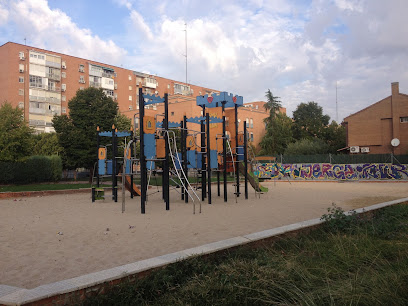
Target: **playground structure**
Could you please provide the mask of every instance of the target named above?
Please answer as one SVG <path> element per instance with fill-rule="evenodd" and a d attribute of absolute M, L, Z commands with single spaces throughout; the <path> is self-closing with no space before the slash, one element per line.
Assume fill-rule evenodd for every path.
<path fill-rule="evenodd" d="M 259 186 L 259 181 L 253 173 L 252 162 L 248 163 L 248 136 L 246 123 L 244 122 L 242 132 L 239 131 L 238 108 L 243 105 L 243 97 L 221 92 L 222 93 L 196 97 L 196 104 L 202 108 L 202 117 L 187 118 L 185 114 L 180 122 L 169 122 L 168 99 L 168 93 L 162 97 L 146 94 L 139 87 L 139 113 L 135 114 L 134 119 L 138 116 L 139 126 L 134 122 L 134 129 L 129 132 L 117 131 L 113 125 L 111 131 L 97 131 L 98 160 L 94 177 L 96 181 L 96 186 L 92 188 L 92 201 L 104 198 L 104 187 L 100 184 L 102 179 L 107 177 L 111 178 L 112 199 L 117 203 L 118 197 L 118 177 L 122 177 L 122 213 L 125 209 L 125 186 L 130 192 L 130 196 L 140 196 L 141 204 L 141 213 L 145 214 L 149 187 L 152 176 L 156 177 L 161 175 L 162 189 L 162 198 L 165 203 L 166 210 L 170 210 L 170 188 L 180 188 L 181 199 L 188 203 L 190 199 L 193 203 L 193 214 L 196 210 L 196 202 L 199 202 L 199 211 L 201 214 L 201 203 L 207 199 L 208 204 L 212 204 L 212 195 L 211 190 L 212 174 L 216 173 L 217 185 L 217 196 L 221 197 L 221 182 L 222 180 L 224 202 L 228 201 L 227 188 L 228 172 L 234 174 L 235 202 L 241 194 L 240 174 L 244 177 L 244 196 L 248 200 L 248 182 L 254 187 L 255 193 L 259 195 L 268 190 Z M 164 113 L 153 116 L 145 116 L 145 105 L 164 103 Z M 100 137 L 112 137 L 111 160 L 107 155 L 107 146 L 100 146 Z M 118 141 L 120 137 L 124 137 L 123 156 L 118 156 Z M 141 184 L 139 189 L 134 183 L 136 179 Z M 189 177 L 195 177 L 195 183 L 190 183 Z M 174 183 L 177 187 L 171 187 L 170 181 Z M 226 114 L 230 114 L 228 122 L 226 118 Z M 201 188 L 201 197 L 197 192 Z M 139 133 L 132 132 L 138 129 Z"/>

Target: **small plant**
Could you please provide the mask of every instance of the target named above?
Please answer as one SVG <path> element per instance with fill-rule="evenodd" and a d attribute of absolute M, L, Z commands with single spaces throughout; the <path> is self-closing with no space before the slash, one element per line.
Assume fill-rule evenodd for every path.
<path fill-rule="evenodd" d="M 326 228 L 327 228 L 334 232 L 349 232 L 353 230 L 359 222 L 358 214 L 353 210 L 349 214 L 345 213 L 341 207 L 337 207 L 335 203 L 332 203 L 332 207 L 327 208 L 328 214 L 323 214 L 320 219 L 326 222 Z"/>

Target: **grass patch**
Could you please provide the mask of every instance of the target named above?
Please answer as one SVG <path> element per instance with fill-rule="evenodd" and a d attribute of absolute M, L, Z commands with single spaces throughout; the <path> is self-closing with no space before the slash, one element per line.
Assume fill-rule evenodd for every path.
<path fill-rule="evenodd" d="M 38 184 L 18 185 L 14 185 L 0 186 L 0 192 L 16 192 L 35 191 L 39 191 L 60 190 L 78 189 L 83 188 L 90 188 L 91 184 L 87 183 L 67 184 L 56 183 L 52 184 Z"/>
<path fill-rule="evenodd" d="M 256 248 L 245 246 L 223 254 L 204 258 L 198 257 L 173 264 L 131 284 L 123 284 L 115 287 L 109 294 L 91 298 L 85 301 L 84 305 L 263 305 L 267 304 L 292 305 L 346 305 L 399 305 L 408 304 L 408 291 L 406 287 L 408 280 L 408 205 L 397 205 L 374 212 L 373 218 L 361 217 L 355 214 L 347 216 L 338 208 L 334 207 L 322 218 L 328 220 L 326 224 L 308 234 L 302 234 L 293 238 L 283 238 Z"/>

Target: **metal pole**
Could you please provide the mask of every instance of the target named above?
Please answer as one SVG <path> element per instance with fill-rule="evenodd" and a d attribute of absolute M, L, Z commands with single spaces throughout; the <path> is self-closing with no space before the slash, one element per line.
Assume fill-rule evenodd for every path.
<path fill-rule="evenodd" d="M 133 174 L 133 170 L 132 157 L 133 153 L 132 146 L 129 146 L 130 154 L 130 160 L 128 161 L 130 164 L 130 197 L 133 198 L 134 189 L 133 188 L 134 179 Z M 134 132 L 135 131 L 131 130 L 131 139 L 135 138 L 134 137 Z"/>
<path fill-rule="evenodd" d="M 186 149 L 184 145 L 185 144 L 184 137 L 184 120 L 182 120 L 181 122 L 180 120 L 180 125 L 181 129 L 180 130 L 180 138 L 181 149 L 180 147 L 181 155 L 181 161 L 179 164 L 181 169 L 182 168 L 184 171 L 185 157 L 185 149 Z M 184 185 L 185 187 L 184 180 L 184 176 L 182 176 L 180 177 L 181 189 L 181 200 L 184 200 L 185 196 L 185 190 Z"/>
<path fill-rule="evenodd" d="M 204 153 L 205 153 L 205 126 L 203 121 L 202 120 L 200 124 L 201 126 L 201 180 L 202 196 L 202 200 L 203 202 L 206 196 L 206 168 L 205 157 L 206 157 Z"/>
<path fill-rule="evenodd" d="M 245 186 L 244 184 L 245 192 L 245 199 L 248 199 L 248 163 L 247 144 L 247 128 L 245 120 L 244 122 L 244 163 L 245 177 Z"/>
<path fill-rule="evenodd" d="M 210 140 L 210 124 L 209 113 L 206 113 L 206 129 L 207 135 L 206 133 L 207 141 L 207 170 L 208 194 L 208 204 L 212 204 L 211 201 L 211 159 Z"/>
<path fill-rule="evenodd" d="M 223 152 L 223 161 L 224 167 L 223 171 L 224 191 L 224 202 L 227 202 L 227 169 L 226 144 L 226 131 L 225 112 L 225 101 L 223 101 L 222 104 L 222 110 L 223 118 L 222 116 L 223 122 L 222 121 L 223 127 Z"/>
<path fill-rule="evenodd" d="M 112 125 L 112 196 L 114 201 L 117 202 L 117 197 L 116 190 L 117 192 L 116 175 L 116 144 L 115 127 L 116 126 Z"/>
<path fill-rule="evenodd" d="M 184 136 L 184 142 L 182 145 L 184 148 L 184 154 L 183 158 L 184 162 L 184 171 L 186 178 L 186 185 L 187 187 L 188 175 L 188 168 L 187 149 L 187 136 L 188 132 L 187 131 L 187 118 L 184 114 L 183 118 Z M 189 198 L 188 194 L 188 190 L 186 190 L 185 193 L 185 198 L 184 196 L 185 203 L 188 203 L 188 198 Z"/>
<path fill-rule="evenodd" d="M 169 148 L 169 144 L 166 138 L 165 145 L 165 154 L 164 169 L 163 175 L 164 177 L 163 182 L 165 181 L 166 185 L 164 186 L 165 188 L 165 198 L 166 210 L 170 210 L 169 193 L 169 161 L 168 159 L 170 151 Z M 168 130 L 169 130 L 168 119 L 168 95 L 169 94 L 165 93 L 164 98 L 164 108 L 165 112 L 164 123 L 164 128 L 166 132 L 167 137 L 169 137 Z"/>
<path fill-rule="evenodd" d="M 240 195 L 239 173 L 240 161 L 239 163 L 238 152 L 238 107 L 235 103 L 234 107 L 235 115 L 235 147 L 236 165 L 236 183 L 237 187 L 236 191 L 237 195 L 235 196 L 239 197 Z"/>
<path fill-rule="evenodd" d="M 139 125 L 140 153 L 140 161 L 141 183 L 141 213 L 145 215 L 146 193 L 146 159 L 144 149 L 144 99 L 143 95 L 142 88 L 139 88 L 139 121 L 140 127 Z"/>
<path fill-rule="evenodd" d="M 94 172 L 96 173 L 97 182 L 97 186 L 98 188 L 100 187 L 99 172 L 99 150 L 100 142 L 99 129 L 99 125 L 97 128 L 97 163 L 96 168 Z"/>

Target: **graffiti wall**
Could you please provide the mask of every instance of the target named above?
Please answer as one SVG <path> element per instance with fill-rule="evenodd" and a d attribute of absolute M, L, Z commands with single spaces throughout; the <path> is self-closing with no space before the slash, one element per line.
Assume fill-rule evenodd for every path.
<path fill-rule="evenodd" d="M 259 178 L 286 179 L 286 178 L 300 180 L 408 180 L 408 165 L 378 164 L 368 163 L 370 164 L 322 164 L 318 163 L 314 164 L 286 164 L 264 163 L 256 165 L 255 173 Z"/>

